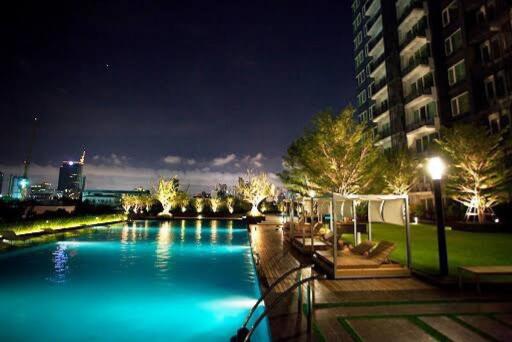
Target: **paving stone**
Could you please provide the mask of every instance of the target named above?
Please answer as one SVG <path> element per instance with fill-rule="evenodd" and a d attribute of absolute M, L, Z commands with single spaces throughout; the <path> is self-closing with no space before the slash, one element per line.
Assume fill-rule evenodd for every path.
<path fill-rule="evenodd" d="M 512 330 L 505 325 L 497 321 L 485 316 L 475 315 L 468 315 L 466 316 L 462 315 L 457 317 L 465 322 L 485 333 L 500 341 L 512 341 Z"/>
<path fill-rule="evenodd" d="M 484 338 L 461 325 L 449 318 L 445 316 L 427 316 L 423 317 L 418 317 L 423 321 L 442 334 L 446 336 L 453 341 L 473 341 L 477 342 L 482 341 L 487 341 Z"/>
<path fill-rule="evenodd" d="M 316 320 L 316 323 L 320 330 L 321 330 L 322 334 L 326 341 L 352 341 L 351 336 L 343 329 L 336 317 L 332 317 L 326 319 Z"/>
<path fill-rule="evenodd" d="M 426 333 L 417 326 L 406 319 L 402 318 L 380 318 L 376 319 L 353 319 L 348 321 L 361 338 L 365 341 L 413 341 L 417 342 L 426 341 L 435 341 L 431 336 Z"/>

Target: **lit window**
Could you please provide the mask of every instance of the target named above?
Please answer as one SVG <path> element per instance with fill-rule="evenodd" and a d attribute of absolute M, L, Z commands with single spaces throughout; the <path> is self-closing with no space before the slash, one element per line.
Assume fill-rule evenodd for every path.
<path fill-rule="evenodd" d="M 464 93 L 451 99 L 451 106 L 452 116 L 457 116 L 466 113 L 470 112 L 469 93 L 467 92 Z"/>
<path fill-rule="evenodd" d="M 465 60 L 463 59 L 448 69 L 448 75 L 449 85 L 451 86 L 457 83 L 466 79 L 466 75 Z"/>
<path fill-rule="evenodd" d="M 461 48 L 463 44 L 462 37 L 462 33 L 460 29 L 455 32 L 449 37 L 445 40 L 445 52 L 447 56 L 451 55 L 454 51 L 456 51 Z"/>

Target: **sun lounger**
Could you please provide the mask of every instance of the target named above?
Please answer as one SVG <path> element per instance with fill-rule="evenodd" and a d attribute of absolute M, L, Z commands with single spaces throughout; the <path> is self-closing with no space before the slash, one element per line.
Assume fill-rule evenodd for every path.
<path fill-rule="evenodd" d="M 342 251 L 338 251 L 337 266 L 339 268 L 357 266 L 365 266 L 372 267 L 379 266 L 388 261 L 389 256 L 394 249 L 395 249 L 395 245 L 393 243 L 386 241 L 381 241 L 375 248 L 368 253 L 368 256 L 360 255 L 354 254 L 356 253 L 345 254 L 344 255 Z M 322 251 L 318 253 L 319 256 L 332 264 L 333 260 L 332 251 Z"/>

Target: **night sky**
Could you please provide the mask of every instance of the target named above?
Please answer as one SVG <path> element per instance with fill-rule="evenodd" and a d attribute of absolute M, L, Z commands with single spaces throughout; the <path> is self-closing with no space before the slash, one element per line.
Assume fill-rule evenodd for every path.
<path fill-rule="evenodd" d="M 57 167 L 62 160 L 78 159 L 84 147 L 87 151 L 88 188 L 123 188 L 143 185 L 158 174 L 175 173 L 194 186 L 224 182 L 249 168 L 278 173 L 287 146 L 302 130 L 314 113 L 326 107 L 338 109 L 353 101 L 355 84 L 353 80 L 353 53 L 350 2 L 345 0 L 319 1 L 126 1 L 19 2 L 2 25 L 5 36 L 1 67 L 1 98 L 0 171 L 20 173 L 30 134 L 31 117 L 37 112 L 41 121 L 33 154 L 31 174 L 35 181 L 46 179 L 56 183 Z"/>

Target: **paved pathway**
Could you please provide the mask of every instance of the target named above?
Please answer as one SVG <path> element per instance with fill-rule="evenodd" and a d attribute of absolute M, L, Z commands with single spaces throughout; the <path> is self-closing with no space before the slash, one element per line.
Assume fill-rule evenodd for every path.
<path fill-rule="evenodd" d="M 323 280 L 315 282 L 315 296 L 316 300 L 315 323 L 318 332 L 309 336 L 306 327 L 306 317 L 298 313 L 297 295 L 291 296 L 274 310 L 270 316 L 270 325 L 274 341 L 297 341 L 316 340 L 339 341 L 429 341 L 433 340 L 476 341 L 494 340 L 501 341 L 512 341 L 512 296 L 503 297 L 491 294 L 486 297 L 477 297 L 476 293 L 442 290 L 414 278 L 398 278 L 393 279 L 339 280 Z M 310 261 L 289 248 L 283 239 L 282 232 L 274 224 L 250 226 L 253 249 L 260 259 L 259 272 L 263 285 L 269 284 L 283 273 L 302 262 L 306 263 Z M 293 283 L 295 279 L 291 276 L 283 285 L 278 287 L 267 303 Z"/>

